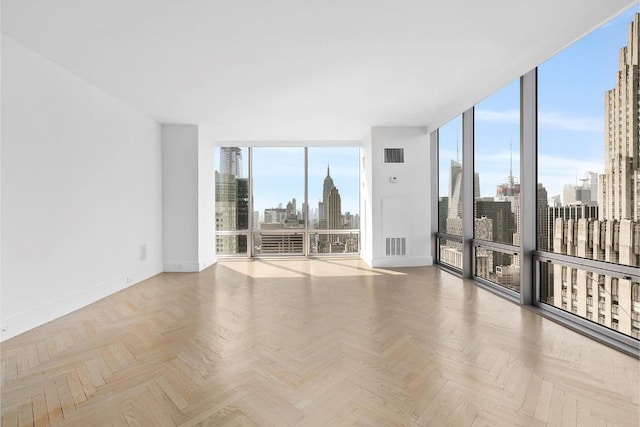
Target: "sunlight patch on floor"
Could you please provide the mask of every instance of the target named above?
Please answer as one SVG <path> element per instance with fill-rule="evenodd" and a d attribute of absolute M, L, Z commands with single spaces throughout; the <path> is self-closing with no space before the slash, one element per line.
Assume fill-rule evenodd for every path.
<path fill-rule="evenodd" d="M 322 259 L 302 259 L 298 260 L 284 259 L 227 260 L 219 261 L 220 265 L 253 278 L 296 278 L 312 276 L 319 277 L 379 276 L 384 274 L 389 275 L 406 275 L 402 272 L 370 267 L 362 260 L 353 258 L 345 259 L 326 258 Z"/>

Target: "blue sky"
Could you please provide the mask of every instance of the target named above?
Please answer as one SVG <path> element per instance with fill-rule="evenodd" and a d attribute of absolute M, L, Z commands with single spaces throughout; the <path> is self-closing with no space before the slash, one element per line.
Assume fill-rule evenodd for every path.
<path fill-rule="evenodd" d="M 296 198 L 297 209 L 301 211 L 304 200 L 304 148 L 266 148 L 258 147 L 253 150 L 254 210 L 259 211 L 262 217 L 265 208 L 277 207 L 281 203 L 284 208 L 292 198 Z M 322 187 L 329 163 L 332 178 L 341 195 L 342 212 L 358 213 L 359 199 L 359 147 L 310 147 L 308 154 L 309 180 L 309 202 L 312 209 L 317 208 L 318 200 L 322 200 Z M 248 169 L 248 150 L 243 148 L 243 169 L 246 176 Z"/>
<path fill-rule="evenodd" d="M 604 142 L 604 91 L 614 87 L 620 48 L 627 44 L 628 24 L 638 9 L 636 5 L 539 66 L 539 155 L 539 182 L 544 183 L 550 197 L 562 193 L 563 185 L 573 183 L 588 171 L 603 172 Z M 513 159 L 513 175 L 519 178 L 519 78 L 475 106 L 476 171 L 480 174 L 481 197 L 494 196 L 497 185 L 506 181 L 509 174 L 510 155 Z M 254 148 L 254 209 L 263 213 L 264 209 L 286 203 L 295 197 L 300 210 L 304 199 L 304 148 Z M 337 148 L 309 148 L 309 200 L 311 208 L 317 208 L 317 202 L 322 196 L 322 183 L 326 174 L 327 162 L 331 167 L 331 175 L 342 196 L 342 212 L 358 213 L 359 181 L 359 156 L 357 147 Z M 457 117 L 440 129 L 440 195 L 448 195 L 448 172 L 451 159 L 462 158 L 462 152 L 456 153 L 456 147 L 462 139 L 461 118 Z M 244 149 L 245 173 L 248 157 Z"/>
<path fill-rule="evenodd" d="M 620 48 L 627 44 L 629 23 L 638 9 L 636 5 L 539 66 L 538 108 L 539 120 L 538 179 L 547 189 L 550 196 L 561 193 L 564 185 L 574 183 L 588 171 L 604 172 L 604 92 L 614 87 Z M 475 109 L 476 121 L 475 135 L 476 151 L 475 169 L 480 175 L 481 196 L 494 196 L 497 185 L 506 181 L 509 171 L 509 144 L 513 142 L 513 170 L 515 176 L 519 176 L 519 79 L 515 81 L 478 104 Z M 446 195 L 448 191 L 448 171 L 451 158 L 456 159 L 456 139 L 462 141 L 461 122 L 459 117 L 440 128 L 440 195 Z"/>
<path fill-rule="evenodd" d="M 318 201 L 322 199 L 322 189 L 327 170 L 327 165 L 330 164 L 330 173 L 335 185 L 339 190 L 341 197 L 342 213 L 349 212 L 354 214 L 359 212 L 359 147 L 311 147 L 309 150 L 309 202 L 311 208 L 317 208 Z"/>

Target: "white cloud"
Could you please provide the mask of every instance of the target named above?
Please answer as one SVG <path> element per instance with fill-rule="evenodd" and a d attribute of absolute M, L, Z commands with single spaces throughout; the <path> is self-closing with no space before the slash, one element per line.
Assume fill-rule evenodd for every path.
<path fill-rule="evenodd" d="M 515 110 L 496 111 L 492 110 L 476 109 L 474 113 L 475 119 L 479 121 L 493 122 L 506 123 L 518 124 L 520 119 L 520 110 Z"/>
<path fill-rule="evenodd" d="M 581 160 L 542 154 L 538 155 L 538 181 L 544 185 L 548 192 L 549 196 L 561 194 L 565 184 L 575 184 L 577 179 L 583 178 L 587 171 L 591 171 L 603 173 L 603 164 L 602 160 Z"/>
<path fill-rule="evenodd" d="M 539 112 L 538 119 L 540 125 L 553 129 L 558 129 L 562 130 L 586 132 L 593 132 L 604 133 L 604 121 L 602 118 L 588 117 L 570 117 L 563 113 L 555 112 Z"/>
<path fill-rule="evenodd" d="M 539 125 L 546 128 L 581 132 L 594 132 L 603 133 L 604 119 L 597 117 L 573 117 L 561 112 L 541 111 L 538 115 Z M 476 120 L 481 121 L 497 123 L 519 124 L 520 114 L 519 110 L 508 110 L 500 111 L 479 109 L 474 111 Z"/>
<path fill-rule="evenodd" d="M 474 157 L 476 164 L 484 166 L 491 165 L 502 165 L 508 167 L 511 159 L 513 160 L 513 165 L 515 166 L 519 165 L 520 159 L 519 152 L 515 152 L 511 153 L 508 151 L 501 151 L 503 152 L 489 153 L 476 153 Z"/>
<path fill-rule="evenodd" d="M 601 173 L 604 167 L 602 159 L 592 160 L 583 160 L 565 157 L 556 156 L 544 154 L 538 154 L 538 165 L 539 173 L 543 173 L 547 171 L 554 171 L 561 174 L 575 175 L 577 171 L 581 176 L 588 171 L 595 171 Z"/>

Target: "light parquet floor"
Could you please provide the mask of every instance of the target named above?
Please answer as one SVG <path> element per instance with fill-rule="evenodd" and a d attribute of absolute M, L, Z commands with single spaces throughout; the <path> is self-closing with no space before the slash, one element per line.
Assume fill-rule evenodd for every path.
<path fill-rule="evenodd" d="M 561 426 L 639 426 L 639 361 L 593 341 L 433 267 L 390 270 L 370 269 L 359 260 L 224 261 L 200 273 L 164 273 L 1 344 L 2 426 L 227 426 L 328 426 L 351 425 L 376 426 Z"/>

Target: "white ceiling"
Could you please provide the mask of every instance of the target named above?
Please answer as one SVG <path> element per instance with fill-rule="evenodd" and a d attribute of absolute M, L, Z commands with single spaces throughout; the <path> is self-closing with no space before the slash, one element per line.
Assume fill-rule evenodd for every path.
<path fill-rule="evenodd" d="M 2 32 L 162 123 L 194 123 L 210 127 L 218 138 L 229 140 L 303 140 L 360 139 L 371 126 L 423 126 L 434 129 L 556 53 L 637 1 L 627 0 L 218 0 L 2 0 Z"/>

